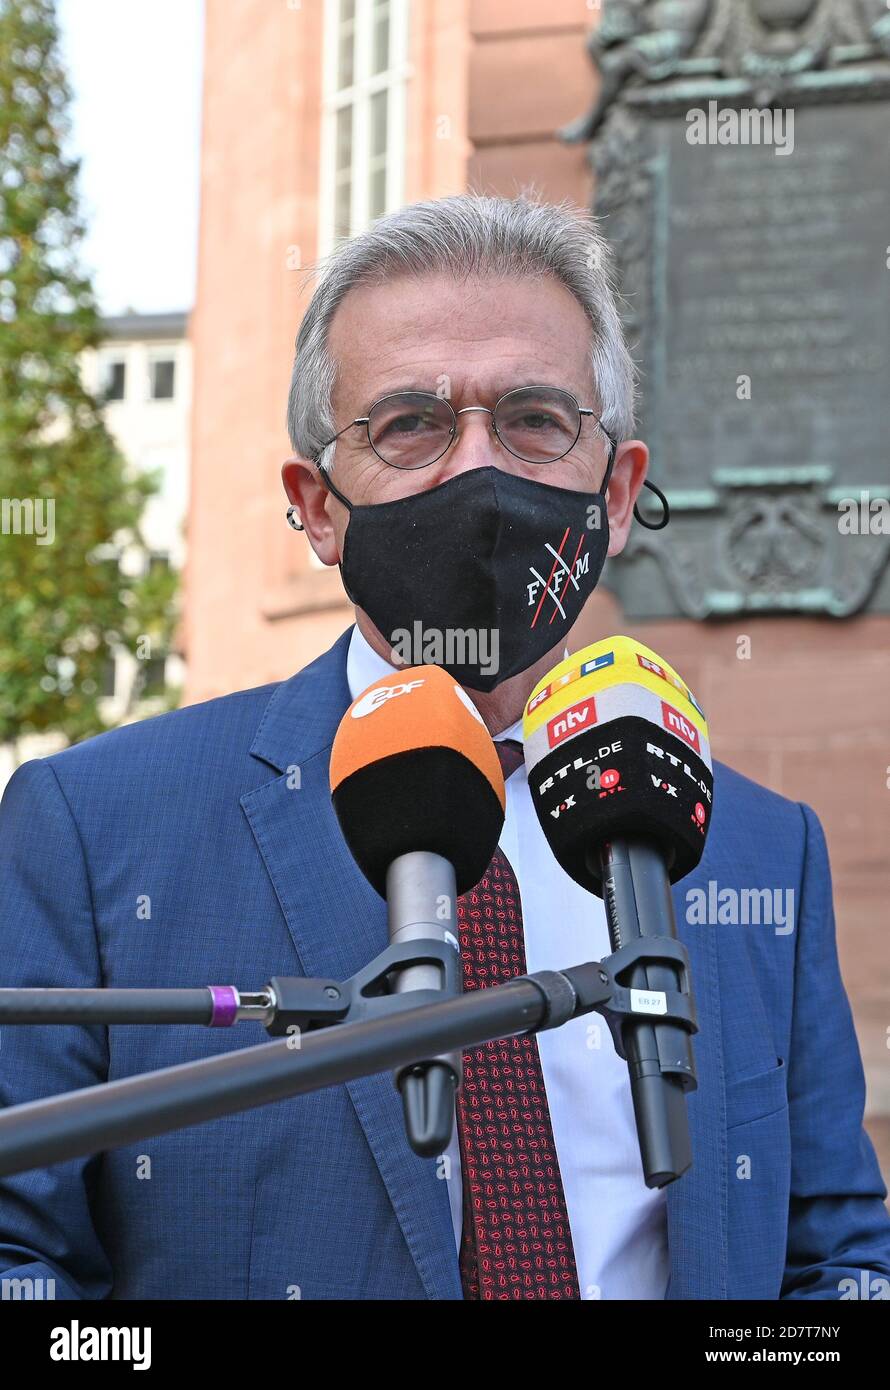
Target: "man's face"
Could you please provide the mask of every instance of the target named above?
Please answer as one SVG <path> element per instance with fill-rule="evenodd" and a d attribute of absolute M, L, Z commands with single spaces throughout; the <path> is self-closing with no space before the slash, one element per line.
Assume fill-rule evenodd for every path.
<path fill-rule="evenodd" d="M 501 394 L 522 385 L 552 385 L 573 393 L 581 405 L 598 409 L 589 364 L 591 329 L 582 307 L 560 282 L 546 278 L 494 279 L 480 276 L 460 281 L 438 274 L 355 288 L 347 294 L 332 320 L 328 346 L 339 367 L 332 402 L 335 431 L 366 414 L 377 399 L 393 391 L 426 390 L 447 397 L 456 412 L 468 404 L 493 408 Z M 579 440 L 568 455 L 550 464 L 529 464 L 513 456 L 496 440 L 488 413 L 474 412 L 458 417 L 458 438 L 439 460 L 419 470 L 399 470 L 384 462 L 371 450 L 365 426 L 348 429 L 337 442 L 332 477 L 345 496 L 355 504 L 376 504 L 432 488 L 464 471 L 490 465 L 549 484 L 585 492 L 598 491 L 607 464 L 608 442 L 594 420 L 584 416 Z M 290 459 L 282 471 L 289 498 L 297 503 L 314 547 L 324 563 L 333 564 L 341 557 L 349 513 L 317 480 L 317 473 Z M 633 480 L 635 499 L 645 470 L 645 448 L 630 472 L 617 461 L 610 489 L 611 554 L 623 546 L 621 506 L 613 516 L 612 489 L 623 495 Z"/>
<path fill-rule="evenodd" d="M 522 385 L 551 385 L 573 393 L 581 406 L 598 410 L 589 363 L 591 329 L 583 309 L 568 290 L 553 279 L 475 277 L 460 281 L 451 276 L 431 275 L 419 279 L 403 278 L 382 286 L 356 288 L 346 295 L 332 321 L 328 347 L 339 367 L 332 402 L 335 431 L 341 431 L 387 393 L 420 389 L 447 397 L 456 412 L 469 405 L 493 408 L 501 395 Z M 374 505 L 420 493 L 471 469 L 492 466 L 551 485 L 589 494 L 599 491 L 608 461 L 609 443 L 592 417 L 583 417 L 580 437 L 570 453 L 553 463 L 535 465 L 519 460 L 498 442 L 487 413 L 474 412 L 458 416 L 458 436 L 436 462 L 416 470 L 396 469 L 379 458 L 370 447 L 366 426 L 347 427 L 337 443 L 331 479 L 352 505 Z M 312 547 L 324 565 L 334 565 L 342 558 L 350 511 L 320 483 L 316 464 L 295 456 L 284 463 L 282 474 L 289 500 L 296 503 Z M 626 541 L 649 457 L 645 445 L 635 439 L 619 443 L 606 497 L 609 521 L 609 555 L 619 554 Z M 517 717 L 533 684 L 562 654 L 562 638 L 533 667 L 514 675 L 486 694 L 470 691 L 492 733 L 509 726 Z M 366 613 L 356 605 L 356 622 L 370 645 L 391 664 L 399 664 L 389 636 L 380 632 Z M 564 641 L 576 651 L 597 638 L 591 595 Z"/>
<path fill-rule="evenodd" d="M 341 368 L 332 401 L 336 428 L 366 411 L 376 399 L 391 392 L 416 388 L 446 396 L 456 412 L 466 405 L 494 406 L 500 395 L 518 386 L 545 384 L 570 390 L 582 405 L 592 405 L 592 382 L 587 360 L 591 332 L 582 309 L 572 295 L 556 282 L 471 280 L 462 284 L 442 275 L 415 281 L 404 279 L 389 286 L 360 288 L 347 296 L 333 320 L 330 347 Z M 357 426 L 339 440 L 333 477 L 349 499 L 361 503 L 384 501 L 434 486 L 463 471 L 489 465 L 563 486 L 594 491 L 603 473 L 606 458 L 602 433 L 587 419 L 573 454 L 552 464 L 525 463 L 505 450 L 491 431 L 491 417 L 475 411 L 459 418 L 459 437 L 442 458 L 420 471 L 398 470 L 384 463 L 369 449 L 365 430 Z"/>

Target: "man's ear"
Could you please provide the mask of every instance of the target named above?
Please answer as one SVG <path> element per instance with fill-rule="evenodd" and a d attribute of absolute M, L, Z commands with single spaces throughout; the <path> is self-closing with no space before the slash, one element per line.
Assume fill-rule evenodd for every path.
<path fill-rule="evenodd" d="M 641 440 L 627 440 L 618 444 L 613 468 L 606 494 L 610 533 L 608 556 L 620 555 L 626 544 L 633 518 L 633 509 L 641 490 L 648 469 L 649 453 L 647 446 Z"/>
<path fill-rule="evenodd" d="M 330 494 L 318 476 L 318 468 L 314 462 L 293 454 L 282 464 L 282 479 L 285 491 L 290 502 L 296 505 L 307 536 L 316 554 L 323 564 L 331 566 L 336 564 L 341 557 L 333 523 L 327 511 L 326 506 Z"/>

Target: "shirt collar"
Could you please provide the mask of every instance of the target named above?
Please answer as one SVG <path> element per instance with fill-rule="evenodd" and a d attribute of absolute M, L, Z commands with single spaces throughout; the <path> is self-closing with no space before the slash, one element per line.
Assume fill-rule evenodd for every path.
<path fill-rule="evenodd" d="M 348 650 L 346 670 L 351 699 L 354 700 L 374 682 L 392 673 L 398 669 L 382 657 L 370 646 L 356 623 L 353 628 Z M 522 721 L 521 715 L 511 726 L 495 736 L 495 741 L 510 738 L 523 744 Z"/>

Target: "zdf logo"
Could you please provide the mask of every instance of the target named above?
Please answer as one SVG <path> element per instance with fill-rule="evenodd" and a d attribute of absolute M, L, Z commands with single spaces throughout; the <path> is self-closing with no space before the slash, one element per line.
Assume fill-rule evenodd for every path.
<path fill-rule="evenodd" d="M 351 710 L 351 716 L 355 719 L 363 717 L 379 707 L 391 698 L 408 693 L 424 684 L 423 678 L 395 685 L 374 687 L 362 695 Z"/>

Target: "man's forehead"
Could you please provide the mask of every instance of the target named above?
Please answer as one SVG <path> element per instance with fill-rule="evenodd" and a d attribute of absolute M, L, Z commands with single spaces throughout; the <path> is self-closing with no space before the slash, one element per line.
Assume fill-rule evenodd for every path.
<path fill-rule="evenodd" d="M 357 286 L 344 297 L 331 324 L 329 347 L 339 366 L 336 395 L 370 392 L 375 395 L 404 390 L 443 391 L 450 395 L 479 384 L 496 393 L 529 384 L 550 384 L 589 390 L 590 324 L 580 304 L 566 287 L 550 278 L 451 277 L 432 275 L 415 279 L 401 278 L 383 285 Z"/>
<path fill-rule="evenodd" d="M 381 283 L 356 285 L 346 292 L 335 312 L 331 328 L 332 336 L 357 321 L 378 320 L 380 328 L 394 330 L 433 322 L 445 335 L 458 324 L 475 321 L 495 331 L 522 323 L 530 323 L 545 328 L 550 320 L 572 318 L 580 324 L 586 321 L 584 310 L 567 286 L 551 276 L 481 274 L 457 277 L 439 271 L 422 275 L 401 275 Z M 547 315 L 542 318 L 539 310 L 546 305 Z"/>

